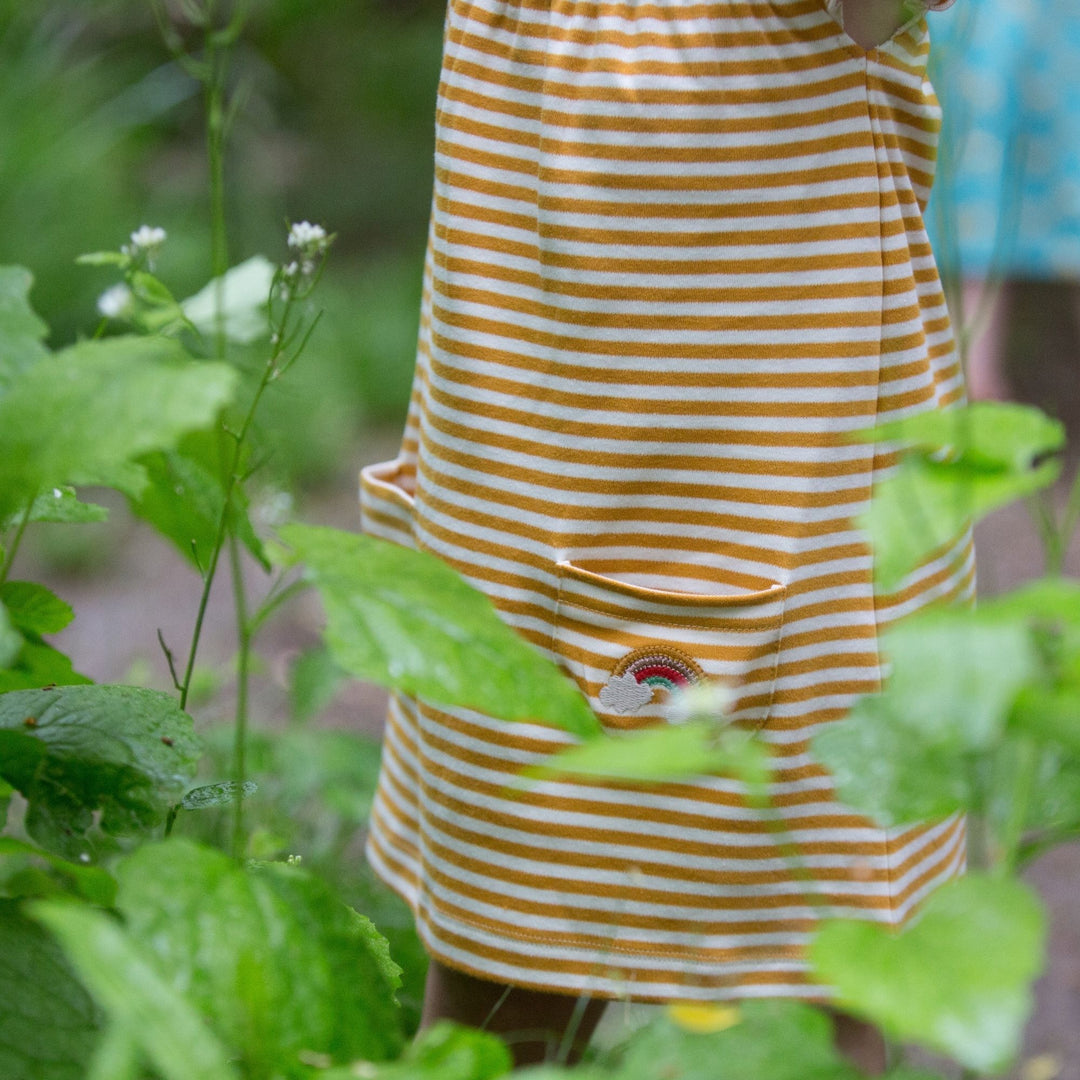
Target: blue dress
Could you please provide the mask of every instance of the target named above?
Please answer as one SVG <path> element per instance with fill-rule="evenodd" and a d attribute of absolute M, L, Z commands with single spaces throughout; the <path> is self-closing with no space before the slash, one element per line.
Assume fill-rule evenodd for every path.
<path fill-rule="evenodd" d="M 1080 278 L 1080 7 L 1075 0 L 978 0 L 957 5 L 934 20 L 931 77 L 945 111 L 938 182 L 927 216 L 934 246 L 943 269 L 981 277 L 993 272 L 1009 277 Z"/>

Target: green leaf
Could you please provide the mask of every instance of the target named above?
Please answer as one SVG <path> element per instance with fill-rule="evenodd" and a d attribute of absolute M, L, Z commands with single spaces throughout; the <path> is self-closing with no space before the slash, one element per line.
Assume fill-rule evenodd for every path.
<path fill-rule="evenodd" d="M 9 581 L 0 587 L 0 601 L 5 606 L 13 624 L 21 630 L 36 634 L 58 633 L 70 624 L 75 615 L 72 608 L 43 585 L 31 582 Z"/>
<path fill-rule="evenodd" d="M 146 472 L 134 459 L 153 451 L 173 448 L 185 433 L 209 425 L 236 388 L 237 373 L 225 364 L 191 361 L 177 344 L 164 339 L 124 337 L 78 344 L 23 371 L 0 401 L 0 518 L 15 511 L 37 493 L 65 484 L 102 484 L 136 496 L 146 484 Z"/>
<path fill-rule="evenodd" d="M 293 723 L 304 723 L 330 704 L 340 687 L 345 675 L 328 650 L 320 645 L 301 652 L 290 666 L 290 713 Z"/>
<path fill-rule="evenodd" d="M 111 907 L 115 899 L 116 883 L 106 871 L 98 867 L 71 862 L 16 838 L 0 836 L 0 874 L 2 885 L 8 896 L 52 895 L 57 892 L 70 893 L 101 907 Z M 20 889 L 18 876 L 26 870 L 35 868 L 44 863 L 51 873 L 44 876 L 49 880 L 44 892 Z"/>
<path fill-rule="evenodd" d="M 35 689 L 52 685 L 59 686 L 89 684 L 92 680 L 75 671 L 69 658 L 51 646 L 35 641 L 26 640 L 15 665 L 6 670 L 0 670 L 0 693 L 18 690 Z"/>
<path fill-rule="evenodd" d="M 119 1025 L 111 1022 L 106 1027 L 95 1049 L 85 1080 L 140 1080 L 144 1073 L 141 1067 L 141 1057 L 137 1040 Z"/>
<path fill-rule="evenodd" d="M 163 452 L 141 459 L 150 481 L 141 493 L 130 501 L 132 510 L 175 544 L 180 553 L 201 571 L 208 564 L 215 543 L 226 496 L 220 480 L 211 469 L 203 454 L 194 457 L 206 448 L 192 440 L 185 440 L 185 452 Z M 246 513 L 246 501 L 241 490 L 236 488 L 233 495 L 232 522 L 240 539 L 266 570 L 270 565 Z"/>
<path fill-rule="evenodd" d="M 444 704 L 475 708 L 502 719 L 547 723 L 581 736 L 598 734 L 600 725 L 575 687 L 557 668 L 503 622 L 488 599 L 437 558 L 367 536 L 320 527 L 289 525 L 279 531 L 321 594 L 327 617 L 325 640 L 339 664 L 354 675 Z"/>
<path fill-rule="evenodd" d="M 1050 460 L 1028 471 L 987 471 L 965 462 L 946 463 L 910 456 L 901 461 L 895 473 L 875 487 L 869 510 L 858 517 L 858 525 L 866 531 L 874 551 L 874 575 L 882 590 L 895 590 L 906 574 L 935 553 L 953 543 L 968 524 L 979 520 L 991 511 L 1053 483 L 1060 471 L 1060 460 Z"/>
<path fill-rule="evenodd" d="M 6 827 L 8 810 L 10 805 L 11 798 L 14 793 L 14 788 L 6 781 L 0 778 L 0 830 Z"/>
<path fill-rule="evenodd" d="M 145 270 L 135 270 L 130 277 L 131 291 L 137 302 L 133 321 L 147 334 L 170 334 L 189 323 L 180 305 L 165 284 L 157 277 Z"/>
<path fill-rule="evenodd" d="M 239 785 L 236 781 L 228 781 L 197 787 L 186 793 L 180 804 L 184 810 L 198 810 L 234 804 L 239 798 L 245 798 L 257 792 L 257 785 L 254 781 L 248 780 Z"/>
<path fill-rule="evenodd" d="M 813 752 L 832 773 L 840 798 L 884 826 L 943 817 L 960 808 L 978 805 L 977 777 L 970 768 L 971 755 L 990 752 L 1002 738 L 1012 705 L 1023 685 L 1037 674 L 1040 665 L 1025 625 L 983 617 L 982 611 L 932 611 L 904 620 L 884 633 L 881 645 L 892 667 L 884 693 L 859 698 L 846 719 L 825 727 L 812 740 Z"/>
<path fill-rule="evenodd" d="M 77 264 L 97 267 L 106 266 L 112 266 L 126 269 L 131 263 L 131 257 L 118 251 L 99 251 L 79 255 L 76 259 Z"/>
<path fill-rule="evenodd" d="M 809 949 L 815 976 L 836 989 L 838 1005 L 871 1020 L 896 1039 L 917 1042 L 946 1053 L 976 1072 L 1004 1070 L 1014 1057 L 1033 1002 L 1029 985 L 1042 969 L 1045 931 L 1042 907 L 1033 892 L 1018 881 L 971 874 L 941 887 L 927 902 L 917 921 L 899 934 L 864 921 L 839 920 L 823 924 Z"/>
<path fill-rule="evenodd" d="M 0 996 L 0 1075 L 6 1080 L 83 1080 L 103 1021 L 99 1010 L 75 976 L 56 942 L 35 922 L 24 916 L 15 901 L 0 900 L 0 982 L 5 990 Z"/>
<path fill-rule="evenodd" d="M 1028 733 L 1039 741 L 1060 744 L 1080 761 L 1080 681 L 1053 688 L 1029 686 L 1022 690 L 1010 716 L 1010 727 L 1015 731 Z"/>
<path fill-rule="evenodd" d="M 1054 576 L 1033 580 L 1021 587 L 979 602 L 980 617 L 985 621 L 996 620 L 1021 620 L 1027 622 L 1058 622 L 1075 627 L 1080 627 L 1080 580 Z"/>
<path fill-rule="evenodd" d="M 47 690 L 16 691 L 0 695 L 0 774 L 28 799 L 26 829 L 42 846 L 76 859 L 87 847 L 86 835 L 96 811 L 101 811 L 101 827 L 107 832 L 124 834 L 151 827 L 161 820 L 167 807 L 189 784 L 201 750 L 190 720 L 170 696 L 156 691 L 120 686 L 70 686 Z"/>
<path fill-rule="evenodd" d="M 512 1057 L 506 1045 L 497 1037 L 482 1031 L 443 1021 L 420 1032 L 398 1062 L 364 1069 L 365 1080 L 494 1080 L 509 1073 L 513 1066 Z M 321 1080 L 354 1080 L 358 1070 L 348 1067 L 319 1074 Z"/>
<path fill-rule="evenodd" d="M 766 747 L 750 733 L 705 720 L 673 726 L 660 726 L 633 732 L 614 734 L 570 748 L 551 757 L 549 764 L 525 770 L 523 776 L 540 778 L 567 774 L 609 778 L 615 780 L 657 782 L 706 773 L 719 773 L 735 777 L 752 788 L 763 788 L 768 779 L 770 755 Z"/>
<path fill-rule="evenodd" d="M 264 256 L 257 255 L 229 270 L 222 278 L 224 327 L 227 339 L 242 344 L 249 344 L 267 336 L 269 331 L 266 308 L 276 269 Z M 217 304 L 219 279 L 213 279 L 197 294 L 182 302 L 181 306 L 186 316 L 195 327 L 210 339 L 217 333 Z"/>
<path fill-rule="evenodd" d="M 146 846 L 120 863 L 118 904 L 132 940 L 153 959 L 154 968 L 172 985 L 185 986 L 185 996 L 205 1015 L 214 1017 L 215 1028 L 234 1054 L 240 1055 L 252 1076 L 286 1071 L 302 1050 L 325 1054 L 338 1064 L 360 1058 L 377 1062 L 395 1057 L 403 1044 L 394 997 L 400 972 L 389 958 L 384 941 L 367 920 L 338 901 L 326 885 L 295 867 L 265 863 L 246 870 L 221 853 L 176 839 Z"/>
<path fill-rule="evenodd" d="M 94 523 L 108 520 L 109 512 L 105 507 L 96 504 L 80 502 L 76 496 L 74 489 L 68 486 L 61 486 L 37 496 L 31 505 L 31 510 L 28 520 L 32 522 L 67 523 Z M 22 511 L 18 511 L 13 515 L 0 522 L 0 531 L 9 528 L 21 518 Z"/>
<path fill-rule="evenodd" d="M 47 355 L 47 350 L 42 343 L 48 332 L 48 327 L 34 312 L 28 301 L 29 292 L 33 283 L 33 276 L 28 270 L 17 266 L 0 266 L 0 397 L 6 391 L 15 377 Z"/>
<path fill-rule="evenodd" d="M 8 896 L 44 896 L 59 893 L 68 893 L 100 907 L 110 907 L 117 898 L 117 884 L 103 868 L 72 862 L 11 836 L 0 836 L 0 886 Z M 46 882 L 43 891 L 22 888 L 23 875 L 29 870 L 37 873 L 38 879 Z M 49 869 L 39 870 L 43 866 Z"/>
<path fill-rule="evenodd" d="M 24 639 L 18 630 L 10 613 L 3 602 L 2 594 L 0 594 L 0 669 L 10 668 L 16 661 L 23 647 Z"/>
<path fill-rule="evenodd" d="M 795 1001 L 746 1000 L 738 1005 L 739 1023 L 715 1033 L 698 1033 L 681 1028 L 669 1015 L 663 1015 L 632 1036 L 628 1042 L 620 1065 L 613 1073 L 613 1080 L 656 1080 L 661 1077 L 677 1077 L 681 1080 L 859 1080 L 859 1073 L 839 1055 L 834 1046 L 831 1020 L 820 1010 Z"/>
<path fill-rule="evenodd" d="M 858 437 L 873 442 L 893 441 L 930 450 L 943 450 L 975 467 L 988 470 L 1025 471 L 1038 457 L 1064 448 L 1066 436 L 1064 425 L 1035 407 L 1012 402 L 983 402 L 973 402 L 966 407 L 927 411 L 885 423 L 857 433 Z"/>
<path fill-rule="evenodd" d="M 240 1080 L 225 1047 L 186 998 L 156 971 L 150 959 L 110 917 L 101 912 L 55 901 L 39 901 L 29 906 L 30 913 L 48 928 L 59 941 L 82 980 L 110 1017 L 129 1037 L 137 1041 L 144 1054 L 165 1080 Z"/>

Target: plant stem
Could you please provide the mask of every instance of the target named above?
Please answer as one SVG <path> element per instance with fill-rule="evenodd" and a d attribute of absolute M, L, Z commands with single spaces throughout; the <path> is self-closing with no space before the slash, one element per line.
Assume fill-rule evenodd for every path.
<path fill-rule="evenodd" d="M 241 794 L 245 780 L 251 638 L 247 614 L 247 605 L 240 546 L 235 531 L 231 531 L 228 538 L 238 642 L 237 679 L 233 756 L 233 778 L 237 786 L 237 796 L 233 803 L 231 853 L 236 860 L 242 857 L 245 845 L 243 815 L 244 800 Z"/>
<path fill-rule="evenodd" d="M 1061 529 L 1061 542 L 1062 560 L 1067 552 L 1074 532 L 1080 519 L 1080 464 L 1078 464 L 1071 488 L 1064 511 Z M 1057 571 L 1060 573 L 1060 566 Z"/>
<path fill-rule="evenodd" d="M 36 492 L 28 501 L 3 563 L 0 567 L 0 587 L 5 583 L 12 566 L 19 547 L 29 521 L 36 496 Z"/>
<path fill-rule="evenodd" d="M 1001 846 L 1001 859 L 994 871 L 1001 877 L 1010 876 L 1016 872 L 1022 844 L 1024 827 L 1026 823 L 1029 804 L 1034 787 L 1039 764 L 1038 746 L 1029 738 L 1017 739 L 1018 765 L 1013 787 L 1008 816 L 1004 825 Z"/>

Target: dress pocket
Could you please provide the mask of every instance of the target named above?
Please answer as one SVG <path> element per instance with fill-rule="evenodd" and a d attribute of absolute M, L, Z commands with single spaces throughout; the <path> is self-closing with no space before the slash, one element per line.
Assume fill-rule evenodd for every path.
<path fill-rule="evenodd" d="M 414 474 L 410 466 L 401 458 L 365 466 L 360 473 L 360 493 L 361 525 L 363 532 L 412 548 L 416 547 L 414 535 Z"/>
<path fill-rule="evenodd" d="M 578 563 L 558 562 L 558 596 L 552 644 L 561 665 L 574 679 L 603 724 L 615 729 L 636 729 L 669 722 L 672 692 L 697 682 L 714 680 L 729 686 L 735 695 L 730 713 L 733 724 L 757 729 L 767 723 L 774 693 L 779 643 L 783 622 L 786 587 L 777 581 L 758 591 L 719 594 L 668 590 L 661 577 L 644 576 L 649 585 L 601 575 Z"/>

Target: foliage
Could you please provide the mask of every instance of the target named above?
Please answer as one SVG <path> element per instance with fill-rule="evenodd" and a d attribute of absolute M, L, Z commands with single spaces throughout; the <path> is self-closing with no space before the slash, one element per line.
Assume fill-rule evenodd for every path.
<path fill-rule="evenodd" d="M 754 735 L 728 726 L 721 708 L 693 708 L 681 723 L 620 738 L 594 738 L 598 725 L 575 688 L 501 621 L 490 603 L 435 557 L 336 530 L 289 523 L 266 549 L 250 519 L 264 405 L 275 427 L 298 400 L 285 377 L 308 345 L 319 318 L 308 306 L 332 238 L 308 222 L 294 227 L 285 266 L 256 257 L 229 268 L 223 159 L 226 132 L 242 113 L 228 66 L 247 9 L 217 26 L 214 4 L 154 5 L 174 57 L 159 73 L 172 105 L 200 96 L 208 107 L 212 279 L 183 301 L 154 271 L 165 231 L 142 226 L 120 250 L 94 252 L 79 272 L 119 276 L 94 337 L 53 351 L 29 300 L 30 272 L 0 267 L 0 822 L 0 977 L 21 990 L 0 1002 L 0 1072 L 14 1080 L 277 1080 L 493 1080 L 511 1069 L 509 1050 L 495 1037 L 444 1023 L 406 1044 L 402 974 L 382 934 L 297 857 L 275 862 L 296 845 L 320 871 L 332 872 L 367 815 L 377 759 L 371 742 L 306 726 L 350 675 L 513 721 L 563 727 L 568 748 L 533 775 L 586 775 L 629 785 L 717 771 L 736 777 L 766 811 L 770 758 Z M 1014 1059 L 1044 955 L 1042 908 L 1015 875 L 1038 852 L 1080 834 L 1080 586 L 1056 573 L 1080 509 L 1080 479 L 1063 517 L 1039 510 L 1051 566 L 1046 578 L 977 608 L 935 608 L 904 619 L 882 636 L 888 681 L 812 741 L 845 802 L 885 826 L 967 812 L 975 871 L 934 893 L 902 931 L 842 919 L 823 922 L 810 953 L 813 972 L 843 1006 L 900 1039 L 943 1051 L 972 1072 L 1003 1071 Z M 201 579 L 200 605 L 186 657 L 166 651 L 176 693 L 92 684 L 47 640 L 74 617 L 62 597 L 10 575 L 28 525 L 100 521 L 106 511 L 79 498 L 86 485 L 110 486 L 189 560 Z M 1060 472 L 1061 427 L 1040 413 L 1017 406 L 979 405 L 910 417 L 861 434 L 897 458 L 860 523 L 872 540 L 879 583 L 892 589 L 992 507 L 1039 491 Z M 610 1052 L 576 1068 L 558 1062 L 524 1074 L 535 1080 L 724 1080 L 857 1080 L 859 1073 L 835 1051 L 826 1016 L 795 1001 L 676 1005 Z M 292 666 L 290 726 L 283 732 L 248 732 L 248 682 L 260 628 L 310 582 L 328 614 L 324 641 Z M 221 556 L 232 564 L 237 642 L 237 706 L 227 748 L 212 730 L 206 758 L 189 712 L 205 608 Z M 331 12 L 309 35 L 294 33 L 311 14 L 283 5 L 266 49 L 300 54 L 342 17 Z M 362 43 L 373 72 L 356 92 L 376 96 L 401 81 L 370 41 Z M 264 601 L 250 611 L 241 548 L 274 575 Z M 28 57 L 31 86 L 63 66 L 60 48 Z M 376 309 L 412 291 L 365 285 Z M 933 1080 L 899 1063 L 891 1080 Z M 177 825 L 218 845 L 167 836 Z M 307 828 L 313 803 L 330 827 Z M 24 15 L 10 34 L 22 41 L 31 29 Z M 199 760 L 213 772 L 194 787 Z"/>
<path fill-rule="evenodd" d="M 352 674 L 442 703 L 470 706 L 507 720 L 546 722 L 583 736 L 598 733 L 599 725 L 582 697 L 554 666 L 505 625 L 488 599 L 443 563 L 427 553 L 411 551 L 371 537 L 294 524 L 280 530 L 281 538 L 291 547 L 319 591 L 327 612 L 325 639 L 339 665 Z"/>
<path fill-rule="evenodd" d="M 74 686 L 0 693 L 0 776 L 27 799 L 26 831 L 45 848 L 75 858 L 87 852 L 95 811 L 101 811 L 100 828 L 108 833 L 125 834 L 147 829 L 163 819 L 166 802 L 181 791 L 193 774 L 200 749 L 188 716 L 178 708 L 173 698 L 159 692 L 123 686 Z"/>

